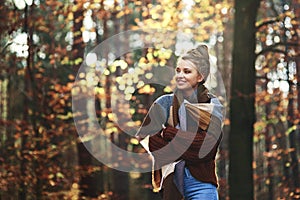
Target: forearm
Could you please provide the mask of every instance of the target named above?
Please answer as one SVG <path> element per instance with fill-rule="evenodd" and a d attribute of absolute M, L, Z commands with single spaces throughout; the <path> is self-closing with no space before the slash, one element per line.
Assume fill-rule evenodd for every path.
<path fill-rule="evenodd" d="M 167 164 L 171 163 L 179 159 L 181 154 L 183 154 L 175 149 L 174 150 L 174 145 L 162 137 L 160 132 L 150 137 L 149 138 L 149 149 L 151 153 L 155 159 L 156 165 L 156 167 L 160 167 Z"/>
<path fill-rule="evenodd" d="M 204 131 L 200 131 L 195 133 L 184 131 L 169 127 L 161 131 L 156 134 L 149 137 L 149 149 L 152 154 L 156 160 L 161 166 L 175 161 L 179 159 L 183 159 L 192 162 L 204 162 L 208 160 L 214 159 L 216 148 L 220 140 L 220 136 L 218 139 L 215 135 L 209 134 Z"/>
<path fill-rule="evenodd" d="M 164 134 L 166 139 L 171 140 L 170 144 L 176 152 L 182 154 L 181 158 L 185 160 L 191 161 L 194 162 L 201 162 L 206 160 L 213 159 L 215 155 L 214 151 L 215 151 L 221 137 L 220 138 L 220 134 L 218 138 L 214 135 L 210 134 L 205 131 L 198 130 L 198 132 L 194 133 L 186 131 L 179 130 L 174 128 L 170 128 L 170 130 L 166 131 Z"/>
<path fill-rule="evenodd" d="M 164 140 L 162 137 L 160 132 L 157 133 L 149 137 L 149 148 L 150 152 L 153 152 L 158 150 L 162 148 L 168 144 L 168 141 Z"/>

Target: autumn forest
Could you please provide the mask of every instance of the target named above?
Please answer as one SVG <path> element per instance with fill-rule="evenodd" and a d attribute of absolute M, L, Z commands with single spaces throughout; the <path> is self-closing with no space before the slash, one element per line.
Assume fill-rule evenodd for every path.
<path fill-rule="evenodd" d="M 134 136 L 153 101 L 161 95 L 171 93 L 175 87 L 173 76 L 177 58 L 187 49 L 199 44 L 206 44 L 209 49 L 211 68 L 207 86 L 220 100 L 224 106 L 223 138 L 216 159 L 216 168 L 219 184 L 218 191 L 220 200 L 279 200 L 300 199 L 300 8 L 299 1 L 294 0 L 105 0 L 1 0 L 0 5 L 0 192 L 0 200 L 68 199 L 147 200 L 161 199 L 160 194 L 151 191 L 151 161 L 140 157 L 145 151 Z"/>

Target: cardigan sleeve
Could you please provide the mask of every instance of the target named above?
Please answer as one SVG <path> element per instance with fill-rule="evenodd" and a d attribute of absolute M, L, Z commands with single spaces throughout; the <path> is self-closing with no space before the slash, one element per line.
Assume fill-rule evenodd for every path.
<path fill-rule="evenodd" d="M 161 167 L 167 164 L 169 164 L 179 159 L 181 155 L 181 153 L 177 154 L 179 153 L 173 150 L 174 146 L 171 143 L 162 138 L 160 131 L 158 133 L 149 137 L 149 150 L 154 158 L 155 158 L 156 166 L 157 167 Z"/>
<path fill-rule="evenodd" d="M 172 102 L 172 98 L 174 98 L 170 95 L 164 95 L 156 99 L 156 100 L 151 106 L 149 110 L 135 136 L 139 139 L 142 139 L 149 135 L 153 135 L 161 130 L 163 126 L 166 123 L 169 116 L 169 108 Z"/>
<path fill-rule="evenodd" d="M 207 161 L 212 160 L 215 158 L 215 154 L 218 146 L 222 138 L 222 133 L 220 133 L 219 137 L 215 137 L 215 135 L 209 134 L 205 131 L 197 132 L 195 136 L 195 134 L 179 130 L 177 134 L 178 139 L 174 140 L 174 145 L 178 150 L 182 149 L 184 152 L 181 157 L 183 159 L 192 162 L 203 162 Z M 188 146 L 187 150 L 186 146 Z"/>
<path fill-rule="evenodd" d="M 154 135 L 150 136 L 149 141 L 149 149 L 158 164 L 161 166 L 175 161 L 181 159 L 194 163 L 195 162 L 204 162 L 209 161 L 214 159 L 217 148 L 222 138 L 222 133 L 217 139 L 215 136 L 204 131 L 200 131 L 196 133 L 189 132 L 176 129 L 178 133 L 172 132 L 167 134 L 173 134 L 174 138 L 170 142 L 162 137 L 160 132 Z M 201 151 L 209 152 L 202 157 L 199 156 Z"/>

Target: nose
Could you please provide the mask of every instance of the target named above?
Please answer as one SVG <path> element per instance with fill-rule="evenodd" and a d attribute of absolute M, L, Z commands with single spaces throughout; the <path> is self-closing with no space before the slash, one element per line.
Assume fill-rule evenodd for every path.
<path fill-rule="evenodd" d="M 184 76 L 184 73 L 182 72 L 177 72 L 176 75 L 176 77 L 181 78 L 185 77 Z"/>

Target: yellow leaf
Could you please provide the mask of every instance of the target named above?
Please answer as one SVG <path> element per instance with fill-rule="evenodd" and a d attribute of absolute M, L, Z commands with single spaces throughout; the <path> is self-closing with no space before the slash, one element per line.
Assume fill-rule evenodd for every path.
<path fill-rule="evenodd" d="M 55 186 L 56 183 L 52 180 L 49 180 L 49 182 L 51 186 Z"/>
<path fill-rule="evenodd" d="M 147 79 L 151 79 L 153 77 L 153 73 L 146 73 L 145 76 Z"/>
<path fill-rule="evenodd" d="M 74 17 L 73 13 L 69 13 L 67 19 L 68 17 L 68 20 L 72 21 Z"/>
<path fill-rule="evenodd" d="M 139 143 L 139 141 L 135 138 L 131 138 L 130 141 L 130 143 L 134 145 L 138 145 Z"/>
<path fill-rule="evenodd" d="M 167 85 L 164 89 L 165 94 L 166 93 L 168 93 L 172 92 L 172 88 L 168 86 Z"/>
<path fill-rule="evenodd" d="M 72 7 L 72 11 L 75 12 L 77 11 L 78 7 L 77 5 L 73 5 Z"/>
<path fill-rule="evenodd" d="M 121 18 L 124 14 L 124 13 L 125 12 L 122 11 L 118 12 L 116 16 L 117 18 Z"/>
<path fill-rule="evenodd" d="M 149 61 L 153 60 L 153 56 L 152 53 L 147 53 L 147 55 L 146 56 Z"/>
<path fill-rule="evenodd" d="M 69 73 L 68 77 L 70 80 L 74 80 L 75 79 L 74 75 L 70 74 Z"/>

